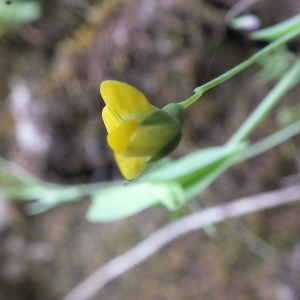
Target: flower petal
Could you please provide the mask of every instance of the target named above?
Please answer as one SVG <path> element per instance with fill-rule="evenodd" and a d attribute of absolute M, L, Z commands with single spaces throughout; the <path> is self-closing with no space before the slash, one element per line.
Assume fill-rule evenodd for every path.
<path fill-rule="evenodd" d="M 116 81 L 103 81 L 100 86 L 100 92 L 106 104 L 108 109 L 117 122 L 125 121 L 133 118 L 135 119 L 139 119 L 152 111 L 157 109 L 149 103 L 144 94 L 134 87 L 128 84 L 122 82 Z M 107 113 L 104 114 L 107 116 Z"/>
<path fill-rule="evenodd" d="M 127 148 L 130 138 L 131 135 L 138 125 L 138 121 L 136 120 L 130 120 L 122 124 L 116 129 L 109 133 L 107 137 L 107 141 L 109 145 L 113 150 L 114 152 L 121 153 Z"/>
<path fill-rule="evenodd" d="M 142 174 L 146 167 L 147 162 L 149 158 L 147 157 L 130 157 L 128 158 L 123 156 L 116 153 L 115 154 L 115 159 L 118 165 L 120 171 L 124 177 L 124 178 L 128 180 L 132 180 L 139 176 L 141 174 Z"/>
<path fill-rule="evenodd" d="M 120 117 L 120 116 L 109 110 L 107 106 L 103 108 L 102 114 L 102 118 L 106 127 L 108 133 L 109 133 L 114 130 L 123 123 L 123 121 Z"/>

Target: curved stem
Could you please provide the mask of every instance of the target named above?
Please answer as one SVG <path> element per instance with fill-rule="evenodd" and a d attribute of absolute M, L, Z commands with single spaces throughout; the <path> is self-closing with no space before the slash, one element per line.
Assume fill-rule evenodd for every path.
<path fill-rule="evenodd" d="M 204 92 L 222 83 L 235 75 L 245 69 L 258 60 L 262 58 L 272 51 L 283 45 L 300 34 L 300 25 L 299 27 L 291 31 L 280 38 L 271 43 L 267 46 L 237 66 L 226 72 L 220 76 L 205 84 L 195 89 L 195 94 L 189 98 L 179 103 L 181 105 L 186 108 L 198 100 Z"/>
<path fill-rule="evenodd" d="M 286 73 L 269 93 L 257 107 L 248 118 L 235 133 L 230 139 L 226 145 L 238 143 L 246 139 L 251 133 L 258 125 L 263 119 L 270 110 L 280 101 L 284 94 L 285 94 L 299 82 L 300 78 L 300 58 L 290 70 Z"/>

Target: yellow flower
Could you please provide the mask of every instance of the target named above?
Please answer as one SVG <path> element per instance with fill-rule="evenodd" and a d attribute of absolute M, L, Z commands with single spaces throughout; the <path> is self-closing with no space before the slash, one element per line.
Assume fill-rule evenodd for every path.
<path fill-rule="evenodd" d="M 102 115 L 104 123 L 108 132 L 107 141 L 114 152 L 115 159 L 122 174 L 127 180 L 131 180 L 139 176 L 144 171 L 147 164 L 150 161 L 158 159 L 168 154 L 176 147 L 180 140 L 183 120 L 183 108 L 177 104 L 170 104 L 161 110 L 151 105 L 142 92 L 132 86 L 122 82 L 114 81 L 103 81 L 100 86 L 100 92 L 104 100 L 106 105 L 103 110 Z"/>

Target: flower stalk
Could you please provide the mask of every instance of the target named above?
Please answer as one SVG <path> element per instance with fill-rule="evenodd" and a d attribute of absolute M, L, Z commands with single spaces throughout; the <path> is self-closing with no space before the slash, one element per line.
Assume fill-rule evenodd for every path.
<path fill-rule="evenodd" d="M 189 107 L 189 106 L 197 101 L 202 95 L 206 91 L 224 82 L 245 69 L 260 59 L 264 57 L 274 50 L 285 44 L 300 34 L 300 26 L 295 29 L 289 32 L 268 45 L 243 62 L 237 66 L 228 71 L 207 83 L 195 89 L 195 94 L 190 97 L 182 102 L 178 103 L 185 108 Z"/>

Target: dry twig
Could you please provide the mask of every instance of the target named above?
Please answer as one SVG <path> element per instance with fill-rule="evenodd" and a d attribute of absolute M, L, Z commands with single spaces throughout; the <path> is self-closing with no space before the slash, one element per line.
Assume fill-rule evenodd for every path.
<path fill-rule="evenodd" d="M 154 254 L 160 249 L 172 241 L 186 234 L 212 224 L 218 223 L 228 219 L 241 216 L 294 202 L 300 199 L 300 185 L 292 187 L 248 197 L 217 206 L 204 209 L 198 213 L 193 214 L 182 218 L 158 230 L 128 251 L 113 259 L 100 268 L 68 293 L 63 300 L 86 300 L 93 296 L 102 288 L 111 281 L 134 267 Z"/>

